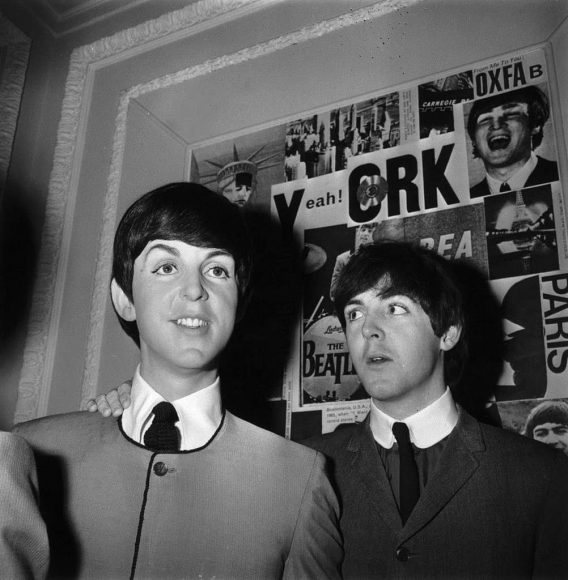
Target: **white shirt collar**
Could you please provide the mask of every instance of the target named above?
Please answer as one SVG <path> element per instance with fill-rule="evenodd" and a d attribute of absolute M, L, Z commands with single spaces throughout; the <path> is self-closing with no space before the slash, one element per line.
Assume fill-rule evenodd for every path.
<path fill-rule="evenodd" d="M 181 450 L 189 450 L 203 446 L 211 439 L 221 422 L 223 413 L 222 408 L 220 390 L 220 381 L 218 377 L 212 384 L 196 392 L 171 402 L 178 413 L 179 420 L 176 424 L 181 434 Z M 152 411 L 155 405 L 164 400 L 141 376 L 138 367 L 133 378 L 131 394 L 131 404 L 124 412 L 122 416 L 122 426 L 125 433 L 134 440 L 142 444 L 144 435 L 152 421 Z"/>
<path fill-rule="evenodd" d="M 409 428 L 411 442 L 418 448 L 427 448 L 433 446 L 451 433 L 458 421 L 458 411 L 449 388 L 446 388 L 445 392 L 435 401 L 420 411 L 403 420 Z M 395 441 L 392 431 L 392 424 L 398 421 L 378 409 L 372 400 L 370 411 L 370 427 L 374 438 L 383 448 L 390 449 Z"/>
<path fill-rule="evenodd" d="M 531 151 L 531 155 L 528 161 L 509 179 L 506 182 L 510 187 L 513 192 L 523 188 L 529 177 L 537 165 L 538 159 L 535 153 Z M 504 182 L 494 178 L 488 174 L 486 175 L 487 180 L 491 194 L 495 194 L 500 193 L 500 187 Z"/>

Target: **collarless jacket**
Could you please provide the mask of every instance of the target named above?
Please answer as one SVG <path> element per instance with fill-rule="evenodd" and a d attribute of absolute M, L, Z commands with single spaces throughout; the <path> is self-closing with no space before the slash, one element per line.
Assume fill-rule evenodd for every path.
<path fill-rule="evenodd" d="M 449 436 L 438 464 L 408 521 L 403 525 L 370 429 L 369 420 L 342 428 L 331 434 L 307 440 L 307 444 L 322 451 L 330 460 L 342 511 L 341 522 L 345 553 L 343 572 L 345 579 L 390 578 L 450 578 L 454 579 L 507 578 L 568 578 L 568 460 L 561 452 L 518 435 L 480 423 L 461 409 L 458 424 Z"/>
<path fill-rule="evenodd" d="M 35 453 L 38 469 L 41 507 L 46 518 L 52 554 L 51 576 L 81 578 L 190 578 L 209 579 L 338 578 L 343 553 L 338 528 L 338 504 L 324 469 L 325 459 L 321 454 L 256 427 L 227 412 L 217 432 L 207 445 L 197 450 L 166 453 L 153 452 L 128 438 L 121 430 L 120 422 L 94 414 L 79 412 L 40 419 L 19 425 L 15 430 L 30 443 Z"/>

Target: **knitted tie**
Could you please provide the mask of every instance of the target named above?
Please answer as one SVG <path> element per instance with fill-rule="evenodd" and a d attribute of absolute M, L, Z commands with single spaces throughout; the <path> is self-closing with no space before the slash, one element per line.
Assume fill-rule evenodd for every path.
<path fill-rule="evenodd" d="M 499 190 L 501 193 L 506 192 L 510 192 L 511 190 L 511 188 L 508 183 L 504 182 L 501 185 Z"/>
<path fill-rule="evenodd" d="M 420 492 L 419 483 L 418 470 L 410 440 L 408 427 L 405 423 L 399 422 L 395 422 L 392 427 L 393 434 L 398 444 L 400 467 L 400 478 L 399 482 L 400 500 L 400 511 L 403 524 L 406 522 L 415 505 L 418 500 Z"/>
<path fill-rule="evenodd" d="M 153 408 L 154 419 L 151 425 L 144 435 L 144 444 L 151 449 L 158 451 L 172 451 L 179 450 L 180 444 L 180 440 L 179 431 L 174 424 L 179 420 L 178 415 L 173 405 L 168 402 L 160 402 Z"/>

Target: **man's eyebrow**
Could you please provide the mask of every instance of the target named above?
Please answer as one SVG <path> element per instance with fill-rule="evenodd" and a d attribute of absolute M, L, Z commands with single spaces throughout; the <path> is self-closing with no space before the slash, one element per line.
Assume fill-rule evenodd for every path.
<path fill-rule="evenodd" d="M 355 306 L 362 305 L 362 300 L 356 297 L 354 297 L 352 298 L 346 302 L 345 307 L 346 308 L 349 306 Z"/>
<path fill-rule="evenodd" d="M 525 103 L 521 101 L 513 101 L 511 102 L 507 102 L 502 105 L 503 108 L 508 109 L 513 108 L 524 105 Z"/>

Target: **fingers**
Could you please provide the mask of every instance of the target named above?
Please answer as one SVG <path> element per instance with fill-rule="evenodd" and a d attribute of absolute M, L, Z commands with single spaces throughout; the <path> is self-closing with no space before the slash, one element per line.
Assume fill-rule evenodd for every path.
<path fill-rule="evenodd" d="M 107 396 L 103 394 L 96 396 L 96 399 L 91 399 L 86 403 L 86 407 L 89 412 L 94 412 L 98 411 L 103 417 L 109 417 L 113 412 L 107 401 Z"/>
<path fill-rule="evenodd" d="M 131 403 L 130 393 L 131 391 L 131 381 L 128 381 L 121 384 L 118 388 L 118 396 L 119 402 L 123 409 L 125 409 L 129 407 Z"/>
<path fill-rule="evenodd" d="M 118 417 L 123 413 L 123 410 L 129 407 L 131 403 L 130 393 L 131 389 L 131 381 L 126 381 L 117 388 L 112 390 L 105 394 L 98 395 L 95 399 L 91 399 L 86 403 L 86 407 L 89 412 L 94 412 L 98 411 L 102 416 L 107 417 L 111 416 Z"/>

